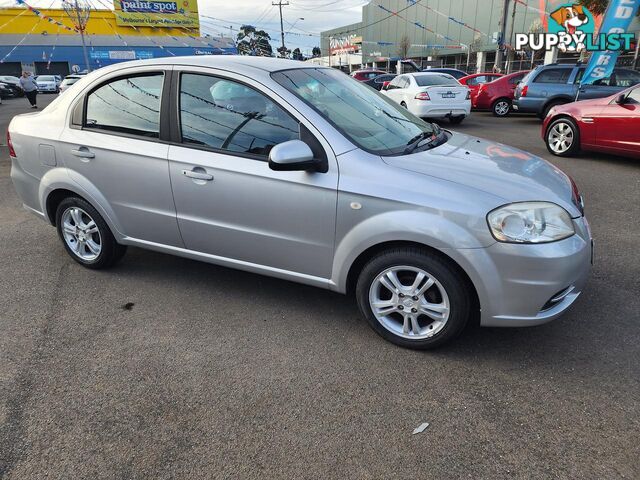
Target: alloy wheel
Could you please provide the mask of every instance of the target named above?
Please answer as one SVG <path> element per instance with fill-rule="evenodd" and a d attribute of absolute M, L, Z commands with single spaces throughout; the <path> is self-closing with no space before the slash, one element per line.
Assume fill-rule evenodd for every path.
<path fill-rule="evenodd" d="M 561 154 L 565 153 L 572 147 L 574 140 L 574 132 L 572 126 L 565 122 L 558 122 L 552 126 L 548 134 L 548 138 L 547 139 L 549 146 L 554 153 Z"/>
<path fill-rule="evenodd" d="M 497 102 L 494 108 L 495 113 L 499 116 L 504 116 L 508 114 L 509 112 L 510 107 L 509 102 L 505 101 L 500 101 L 498 102 Z"/>
<path fill-rule="evenodd" d="M 383 271 L 374 279 L 369 290 L 369 302 L 372 313 L 380 324 L 395 335 L 407 339 L 416 340 L 432 337 L 440 332 L 449 320 L 450 310 L 449 298 L 442 284 L 434 277 L 424 270 L 409 266 L 394 266 Z"/>
<path fill-rule="evenodd" d="M 84 210 L 76 206 L 66 208 L 61 217 L 62 225 L 62 232 L 64 240 L 72 253 L 84 261 L 89 262 L 96 260 L 102 251 L 102 239 L 97 224 L 89 214 Z"/>

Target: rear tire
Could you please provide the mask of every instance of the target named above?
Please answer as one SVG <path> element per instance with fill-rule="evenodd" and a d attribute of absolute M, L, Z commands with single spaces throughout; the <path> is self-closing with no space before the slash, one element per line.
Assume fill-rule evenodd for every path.
<path fill-rule="evenodd" d="M 494 116 L 499 117 L 505 117 L 509 115 L 511 109 L 512 101 L 506 98 L 502 98 L 495 101 L 492 105 L 492 112 Z"/>
<path fill-rule="evenodd" d="M 56 211 L 56 226 L 58 233 L 67 252 L 75 261 L 88 268 L 95 269 L 102 269 L 110 267 L 123 257 L 126 252 L 126 247 L 117 243 L 107 224 L 95 208 L 81 197 L 69 197 L 62 200 Z"/>
<path fill-rule="evenodd" d="M 404 247 L 383 251 L 371 259 L 360 272 L 356 287 L 356 295 L 359 309 L 374 330 L 385 339 L 397 345 L 408 348 L 423 350 L 437 347 L 453 339 L 463 330 L 470 316 L 472 300 L 468 287 L 457 267 L 446 259 L 426 249 Z"/>

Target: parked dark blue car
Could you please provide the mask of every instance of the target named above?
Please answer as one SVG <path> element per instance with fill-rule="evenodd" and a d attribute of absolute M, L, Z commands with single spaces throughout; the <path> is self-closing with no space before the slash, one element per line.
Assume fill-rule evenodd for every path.
<path fill-rule="evenodd" d="M 545 118 L 548 112 L 555 106 L 575 101 L 580 81 L 585 69 L 585 64 L 551 64 L 539 66 L 528 74 L 518 85 L 516 89 L 513 104 L 513 111 L 524 113 L 535 113 L 541 118 Z M 578 99 L 582 100 L 607 97 L 623 90 L 640 82 L 640 73 L 631 69 L 615 68 L 610 78 L 598 80 L 594 84 L 581 86 Z"/>

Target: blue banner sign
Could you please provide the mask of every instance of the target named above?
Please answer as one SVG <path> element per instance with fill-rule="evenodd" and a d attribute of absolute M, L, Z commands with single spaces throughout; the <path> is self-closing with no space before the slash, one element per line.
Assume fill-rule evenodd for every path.
<path fill-rule="evenodd" d="M 606 12 L 600 31 L 601 35 L 610 36 L 625 34 L 636 15 L 640 6 L 640 0 L 611 0 Z M 608 50 L 593 52 L 580 84 L 592 84 L 597 80 L 610 77 L 612 73 L 618 57 L 620 53 L 620 49 Z"/>

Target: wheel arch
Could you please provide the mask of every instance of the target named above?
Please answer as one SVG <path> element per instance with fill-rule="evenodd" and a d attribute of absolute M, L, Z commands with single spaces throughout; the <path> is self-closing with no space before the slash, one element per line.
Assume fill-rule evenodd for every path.
<path fill-rule="evenodd" d="M 386 241 L 372 245 L 358 255 L 349 268 L 346 278 L 346 292 L 349 296 L 354 293 L 358 277 L 367 262 L 383 251 L 396 248 L 415 248 L 427 251 L 432 254 L 440 258 L 452 266 L 467 286 L 472 298 L 472 308 L 479 311 L 480 307 L 480 302 L 477 287 L 465 270 L 457 261 L 443 251 L 426 244 L 420 242 L 404 240 L 394 240 L 392 241 Z"/>
<path fill-rule="evenodd" d="M 46 218 L 51 224 L 55 224 L 55 214 L 57 207 L 61 201 L 68 197 L 73 196 L 81 198 L 94 207 L 102 217 L 117 240 L 124 238 L 123 234 L 116 217 L 108 202 L 95 186 L 83 176 L 79 176 L 78 181 L 70 181 L 69 173 L 63 169 L 54 169 L 47 173 L 41 180 L 39 194 L 41 207 Z"/>
<path fill-rule="evenodd" d="M 570 97 L 562 95 L 564 96 L 555 96 L 548 99 L 543 104 L 539 112 L 541 116 L 551 106 L 560 105 L 573 102 L 574 100 Z"/>

